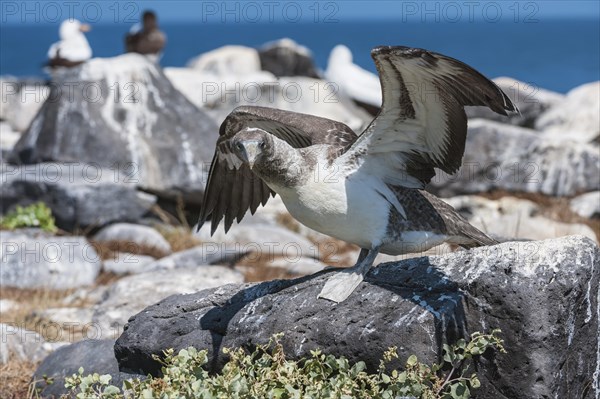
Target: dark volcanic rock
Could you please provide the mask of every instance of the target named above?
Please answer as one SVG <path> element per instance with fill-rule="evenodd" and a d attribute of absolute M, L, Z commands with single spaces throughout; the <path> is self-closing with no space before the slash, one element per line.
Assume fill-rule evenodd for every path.
<path fill-rule="evenodd" d="M 64 378 L 77 373 L 80 367 L 84 367 L 84 374 L 88 374 L 97 373 L 101 375 L 109 373 L 112 377 L 110 384 L 121 387 L 123 380 L 130 378 L 144 378 L 143 376 L 126 374 L 119 372 L 113 349 L 114 343 L 114 339 L 105 339 L 103 340 L 84 340 L 61 348 L 49 355 L 40 365 L 34 374 L 33 379 L 38 382 L 36 386 L 42 389 L 41 397 L 46 398 L 58 398 L 63 394 L 68 392 L 64 386 Z M 44 382 L 43 376 L 54 378 L 54 383 L 49 385 Z"/>
<path fill-rule="evenodd" d="M 113 222 L 137 221 L 145 215 L 156 202 L 156 196 L 135 190 L 136 183 L 126 174 L 107 168 L 102 168 L 97 164 L 75 163 L 46 163 L 16 166 L 5 164 L 0 165 L 0 212 L 5 213 L 17 205 L 25 206 L 40 201 L 44 202 L 52 211 L 58 227 L 72 232 L 75 228 L 92 226 L 97 227 Z"/>
<path fill-rule="evenodd" d="M 402 363 L 412 353 L 427 362 L 436 361 L 441 352 L 441 345 L 474 332 L 501 328 L 508 355 L 489 353 L 479 360 L 478 371 L 484 384 L 477 392 L 478 397 L 487 398 L 592 397 L 600 392 L 599 372 L 600 342 L 598 320 L 599 309 L 600 249 L 590 240 L 577 235 L 548 241 L 508 243 L 435 257 L 424 257 L 378 266 L 345 302 L 338 305 L 316 297 L 331 272 L 324 272 L 300 279 L 275 281 L 252 285 L 230 285 L 193 294 L 172 296 L 134 316 L 114 347 L 121 371 L 158 374 L 159 366 L 150 356 L 170 347 L 179 349 L 191 346 L 209 349 L 210 369 L 217 370 L 224 363 L 222 347 L 241 346 L 249 348 L 258 343 L 265 343 L 273 333 L 284 332 L 283 344 L 288 354 L 298 357 L 308 355 L 311 349 L 320 348 L 326 353 L 346 356 L 352 361 L 364 360 L 370 369 L 375 369 L 384 350 L 393 345 L 398 346 Z"/>
<path fill-rule="evenodd" d="M 262 70 L 273 73 L 276 77 L 289 76 L 302 76 L 314 78 L 319 78 L 321 77 L 315 65 L 310 51 L 305 47 L 299 45 L 290 39 L 283 39 L 264 45 L 259 51 L 259 56 Z"/>
<path fill-rule="evenodd" d="M 51 93 L 28 129 L 16 145 L 10 158 L 11 163 L 37 163 L 46 161 L 91 163 L 115 170 L 128 170 L 140 187 L 161 193 L 167 196 L 182 193 L 190 195 L 202 193 L 204 186 L 203 177 L 212 158 L 212 153 L 218 134 L 218 128 L 213 120 L 187 100 L 170 82 L 159 67 L 140 54 L 128 54 L 112 58 L 97 58 L 71 69 L 56 72 L 51 85 Z"/>

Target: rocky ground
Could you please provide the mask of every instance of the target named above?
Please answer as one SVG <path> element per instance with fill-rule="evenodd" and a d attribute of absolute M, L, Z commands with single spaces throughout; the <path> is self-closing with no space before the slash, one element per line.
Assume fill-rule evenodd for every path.
<path fill-rule="evenodd" d="M 600 81 L 583 85 L 564 95 L 543 90 L 526 91 L 527 84 L 506 77 L 495 80 L 521 108 L 521 114 L 504 119 L 479 108 L 469 108 L 469 131 L 464 166 L 455 176 L 437 176 L 429 189 L 446 200 L 478 228 L 506 243 L 489 249 L 459 251 L 444 245 L 426 253 L 393 257 L 381 254 L 375 263 L 390 262 L 374 270 L 351 299 L 337 307 L 314 299 L 329 266 L 349 266 L 355 262 L 359 249 L 297 224 L 277 197 L 225 235 L 220 228 L 212 238 L 205 226 L 197 232 L 194 224 L 220 121 L 238 104 L 266 105 L 329 117 L 359 130 L 371 120 L 369 114 L 341 91 L 332 91 L 305 49 L 283 41 L 260 50 L 229 46 L 197 57 L 185 68 L 162 69 L 136 54 L 96 60 L 54 78 L 55 85 L 3 78 L 0 114 L 0 180 L 1 214 L 6 214 L 17 206 L 42 201 L 51 209 L 59 229 L 55 234 L 32 228 L 1 231 L 0 299 L 1 355 L 0 397 L 26 398 L 30 377 L 45 374 L 61 377 L 82 366 L 126 379 L 118 371 L 139 373 L 156 372 L 148 357 L 167 347 L 182 347 L 194 344 L 211 349 L 215 367 L 219 364 L 218 348 L 229 345 L 250 345 L 276 332 L 285 331 L 289 350 L 299 356 L 318 346 L 353 359 L 372 360 L 391 344 L 403 344 L 405 354 L 418 353 L 434 359 L 441 343 L 477 330 L 503 328 L 509 357 L 484 360 L 485 392 L 496 397 L 598 397 L 600 357 L 598 321 L 600 204 Z M 99 89 L 100 96 L 80 89 L 74 97 L 59 91 L 71 82 Z M 44 393 L 58 393 L 56 384 Z M 237 96 L 225 91 L 238 86 Z M 254 284 L 275 279 L 284 281 Z"/>

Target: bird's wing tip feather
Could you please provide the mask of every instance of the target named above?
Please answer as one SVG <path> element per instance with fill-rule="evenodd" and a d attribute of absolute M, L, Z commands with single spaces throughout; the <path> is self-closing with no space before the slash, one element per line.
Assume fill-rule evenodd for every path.
<path fill-rule="evenodd" d="M 371 50 L 371 55 L 374 57 L 381 54 L 387 54 L 391 53 L 398 54 L 402 54 L 414 52 L 419 52 L 428 51 L 423 49 L 404 46 L 398 45 L 393 46 L 391 45 L 378 45 Z"/>

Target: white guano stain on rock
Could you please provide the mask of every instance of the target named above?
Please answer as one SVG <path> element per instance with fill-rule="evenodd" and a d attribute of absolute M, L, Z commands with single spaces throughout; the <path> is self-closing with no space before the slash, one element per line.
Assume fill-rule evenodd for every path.
<path fill-rule="evenodd" d="M 411 324 L 416 318 L 413 316 L 416 311 L 420 309 L 419 305 L 415 305 L 412 309 L 401 317 L 394 323 L 394 327 L 400 327 L 405 324 Z"/>
<path fill-rule="evenodd" d="M 359 339 L 363 339 L 364 336 L 368 334 L 370 334 L 376 331 L 376 328 L 372 327 L 374 328 L 370 327 L 374 324 L 374 320 L 372 320 L 367 323 L 367 324 L 363 329 L 359 337 Z"/>
<path fill-rule="evenodd" d="M 600 290 L 598 290 L 597 299 L 597 340 L 597 352 L 596 367 L 595 371 L 593 375 L 594 384 L 594 388 L 596 393 L 596 399 L 600 398 Z"/>
<path fill-rule="evenodd" d="M 568 334 L 567 341 L 568 346 L 572 345 L 573 336 L 574 338 L 575 326 L 575 320 L 574 303 L 569 306 L 567 322 L 565 327 L 566 329 Z"/>
<path fill-rule="evenodd" d="M 596 364 L 596 368 L 593 374 L 593 383 L 595 394 L 596 399 L 600 399 L 600 288 L 597 293 L 596 304 L 596 312 L 597 334 L 597 345 Z M 590 256 L 592 260 L 592 270 L 590 274 L 592 278 L 588 281 L 588 288 L 586 296 L 588 303 L 589 308 L 588 309 L 590 315 L 591 313 L 591 300 L 590 296 L 591 286 L 591 282 L 594 275 L 595 268 L 595 264 L 594 253 L 590 251 Z M 590 320 L 586 319 L 586 323 Z M 589 318 L 591 321 L 591 316 Z"/>
<path fill-rule="evenodd" d="M 587 309 L 586 311 L 587 315 L 584 321 L 586 323 L 590 322 L 592 318 L 592 312 L 591 293 L 591 289 L 592 279 L 591 277 L 587 284 L 587 289 L 585 297 L 587 304 Z M 594 277 L 595 267 L 595 261 L 593 253 L 590 253 L 591 262 L 592 268 L 590 275 Z M 580 255 L 578 255 L 577 262 L 581 264 L 582 260 Z M 600 323 L 600 320 L 597 321 Z"/>

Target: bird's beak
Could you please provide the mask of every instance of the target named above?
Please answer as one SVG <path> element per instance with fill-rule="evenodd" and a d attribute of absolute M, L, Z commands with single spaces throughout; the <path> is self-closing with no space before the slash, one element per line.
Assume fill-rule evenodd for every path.
<path fill-rule="evenodd" d="M 260 154 L 261 150 L 259 146 L 261 142 L 252 140 L 252 141 L 243 141 L 244 150 L 242 154 L 243 159 L 249 166 L 251 170 Z"/>
<path fill-rule="evenodd" d="M 89 32 L 91 30 L 91 26 L 88 24 L 82 24 L 79 29 L 82 32 Z"/>

